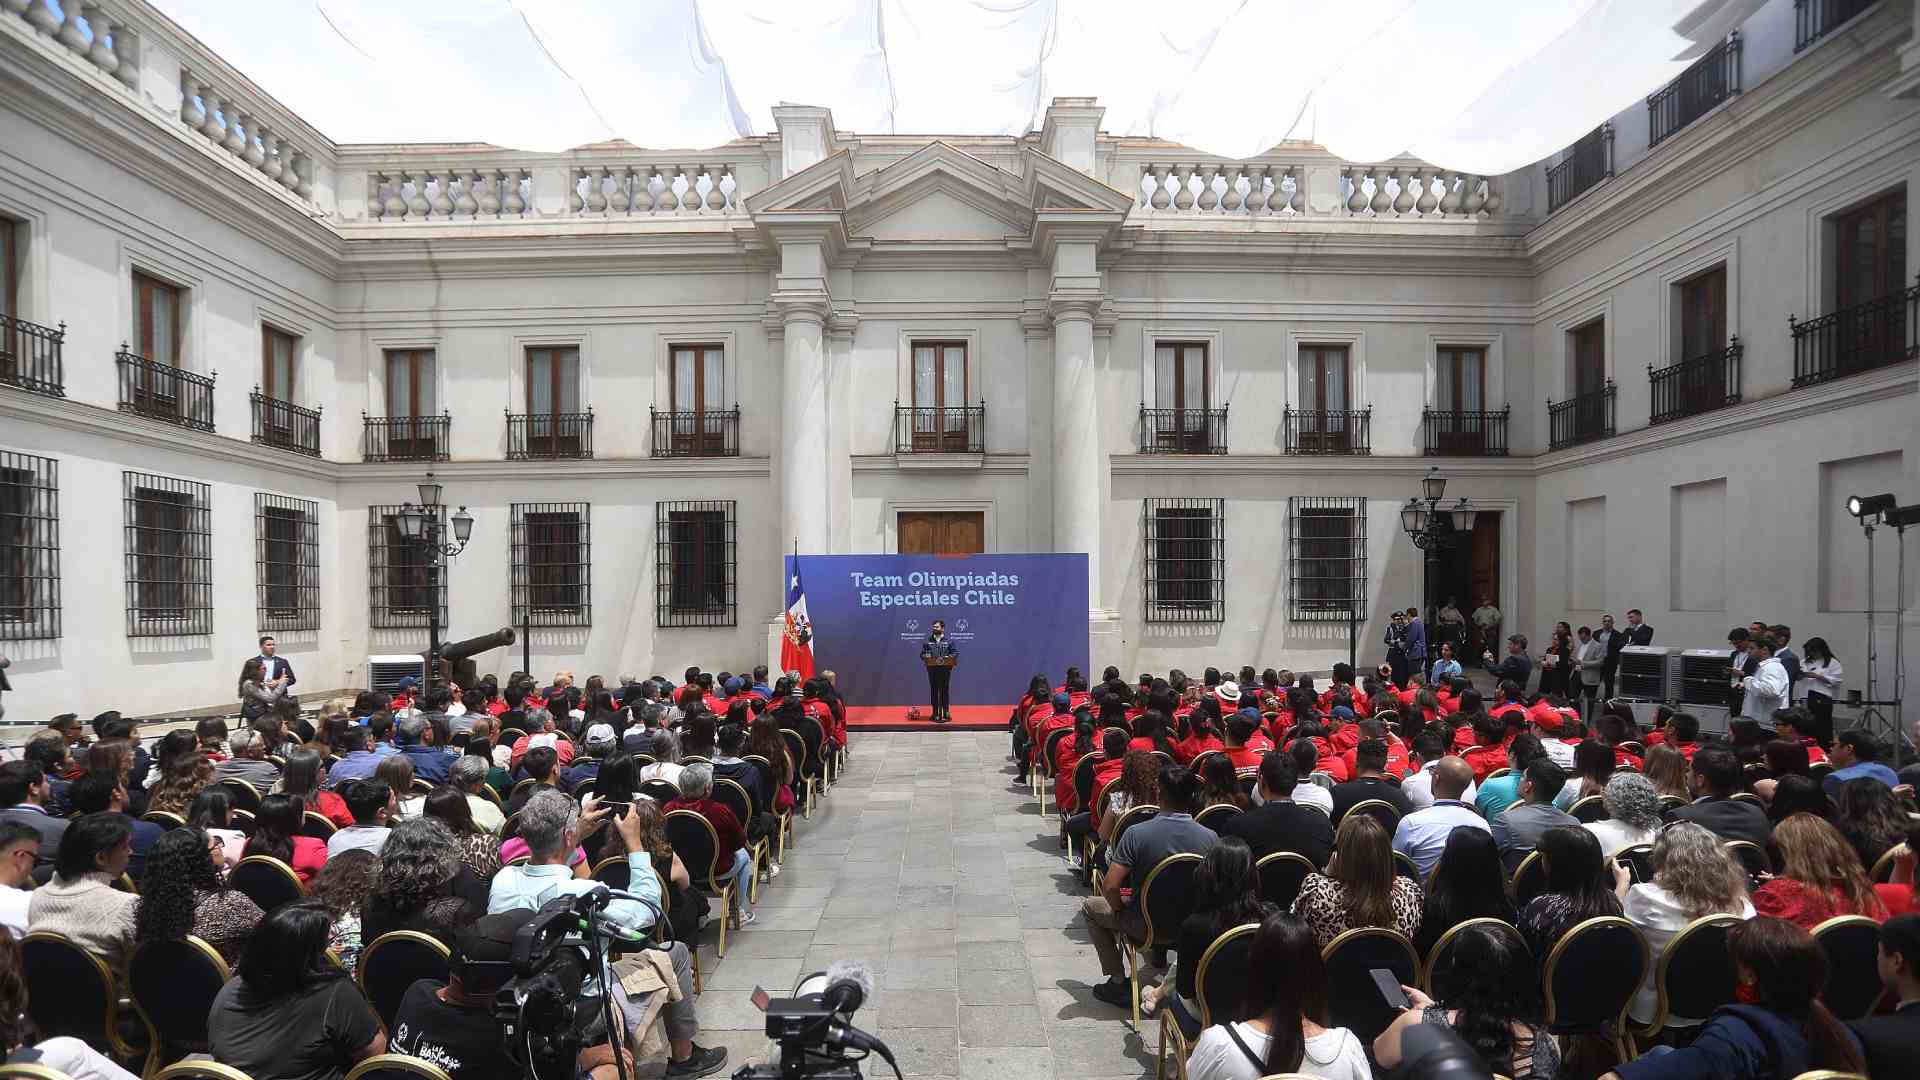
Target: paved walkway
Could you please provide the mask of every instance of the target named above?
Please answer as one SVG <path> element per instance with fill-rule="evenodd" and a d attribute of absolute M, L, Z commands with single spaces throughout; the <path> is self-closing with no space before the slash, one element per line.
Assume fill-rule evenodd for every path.
<path fill-rule="evenodd" d="M 702 941 L 704 991 L 699 1000 L 702 1043 L 730 1047 L 729 1069 L 767 1059 L 763 1020 L 747 999 L 755 985 L 786 993 L 803 973 L 825 969 L 836 958 L 863 960 L 878 973 L 875 1000 L 856 1014 L 855 1023 L 887 1041 L 908 1080 L 942 1077 L 976 1080 L 1090 1080 L 1151 1076 L 1158 1029 L 1148 1019 L 1146 1048 L 1120 1011 L 1092 1000 L 1088 989 L 1100 976 L 1078 909 L 1085 892 L 1073 880 L 1057 847 L 1055 819 L 1042 820 L 1025 787 L 1016 787 L 1005 733 L 859 733 L 849 773 L 797 828 L 797 841 L 779 878 L 762 888 L 756 925 L 729 934 L 727 958 L 715 956 L 711 924 Z M 862 1067 L 868 1080 L 893 1076 L 877 1056 Z"/>

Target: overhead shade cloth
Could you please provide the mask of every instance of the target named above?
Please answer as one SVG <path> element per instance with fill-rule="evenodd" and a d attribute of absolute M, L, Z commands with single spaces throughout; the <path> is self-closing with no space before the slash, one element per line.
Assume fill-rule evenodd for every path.
<path fill-rule="evenodd" d="M 385 0 L 156 0 L 159 8 L 329 137 L 340 142 L 481 141 L 516 149 L 551 152 L 618 137 L 645 147 L 698 148 L 772 130 L 771 107 L 783 102 L 828 106 L 840 128 L 863 133 L 1010 135 L 1035 129 L 1053 95 L 1095 96 L 1111 133 L 1159 137 L 1230 158 L 1253 157 L 1285 139 L 1309 139 L 1352 161 L 1379 162 L 1405 152 L 1448 168 L 1498 175 L 1545 158 L 1662 84 L 1763 4 L 1762 0 L 1164 0 L 482 0 L 446 5 L 395 5 Z"/>

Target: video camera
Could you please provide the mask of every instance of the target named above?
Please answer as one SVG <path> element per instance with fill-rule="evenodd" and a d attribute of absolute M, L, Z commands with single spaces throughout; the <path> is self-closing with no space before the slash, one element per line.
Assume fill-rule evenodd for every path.
<path fill-rule="evenodd" d="M 899 1066 L 883 1041 L 851 1025 L 851 1015 L 873 995 L 873 977 L 862 963 L 838 960 L 825 973 L 815 973 L 802 980 L 791 998 L 770 998 L 762 988 L 754 990 L 753 1002 L 766 1013 L 765 1034 L 780 1045 L 779 1065 L 744 1066 L 733 1074 L 733 1080 L 862 1080 L 858 1062 L 877 1052 L 900 1078 Z"/>
<path fill-rule="evenodd" d="M 501 1030 L 505 1053 L 533 1080 L 575 1080 L 577 1055 L 583 1048 L 609 1040 L 623 1044 L 626 1032 L 608 991 L 607 964 L 611 946 L 645 947 L 647 939 L 606 918 L 602 912 L 613 899 L 634 900 L 654 910 L 656 919 L 665 917 L 646 898 L 602 886 L 575 896 L 558 897 L 544 905 L 516 934 L 509 963 L 468 963 L 470 977 L 506 977 L 494 996 L 493 1015 Z M 620 1076 L 625 1080 L 625 1064 L 616 1056 Z"/>

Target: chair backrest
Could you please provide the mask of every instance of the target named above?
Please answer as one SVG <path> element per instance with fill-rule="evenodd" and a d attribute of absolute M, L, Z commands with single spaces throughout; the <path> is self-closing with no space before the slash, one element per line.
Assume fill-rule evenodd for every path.
<path fill-rule="evenodd" d="M 1854 915 L 1832 918 L 1814 927 L 1812 934 L 1828 954 L 1828 973 L 1823 995 L 1827 1008 L 1842 1020 L 1858 1019 L 1869 1014 L 1883 992 L 1882 984 L 1870 974 L 1876 970 L 1879 925 L 1868 917 Z"/>
<path fill-rule="evenodd" d="M 1218 803 L 1206 807 L 1195 815 L 1195 820 L 1200 824 L 1218 833 L 1223 825 L 1234 818 L 1238 817 L 1242 812 L 1238 807 L 1228 803 Z"/>
<path fill-rule="evenodd" d="M 1626 1009 L 1644 981 L 1650 962 L 1650 949 L 1640 931 L 1624 918 L 1609 916 L 1585 920 L 1567 931 L 1549 952 L 1543 978 L 1549 1027 L 1556 1033 L 1615 1031 L 1624 1021 Z"/>
<path fill-rule="evenodd" d="M 450 1075 L 437 1065 L 421 1059 L 399 1054 L 381 1054 L 363 1060 L 348 1073 L 345 1080 L 451 1080 Z"/>
<path fill-rule="evenodd" d="M 519 781 L 512 786 L 509 792 L 509 800 L 518 795 L 523 791 L 531 788 L 542 782 L 536 778 L 532 777 L 528 777 Z"/>
<path fill-rule="evenodd" d="M 1578 799 L 1567 809 L 1569 814 L 1584 824 L 1608 820 L 1609 814 L 1604 803 L 1604 796 L 1595 794 Z"/>
<path fill-rule="evenodd" d="M 230 1066 L 207 1060 L 188 1060 L 171 1065 L 154 1075 L 153 1080 L 253 1080 L 248 1074 Z"/>
<path fill-rule="evenodd" d="M 1651 864 L 1653 848 L 1652 844 L 1631 845 L 1621 850 L 1615 858 L 1627 862 L 1635 883 L 1648 883 L 1653 880 L 1654 872 Z"/>
<path fill-rule="evenodd" d="M 300 835 L 324 841 L 331 838 L 337 830 L 333 822 L 322 814 L 309 810 L 304 812 Z"/>
<path fill-rule="evenodd" d="M 292 868 L 277 858 L 263 855 L 253 855 L 241 859 L 229 873 L 229 884 L 250 898 L 265 912 L 271 912 L 283 904 L 296 900 L 305 895 L 305 888 Z"/>
<path fill-rule="evenodd" d="M 257 816 L 248 811 L 235 809 L 231 811 L 231 826 L 246 836 L 251 837 L 257 829 Z"/>
<path fill-rule="evenodd" d="M 680 797 L 680 791 L 675 784 L 660 778 L 654 778 L 642 781 L 640 788 L 640 794 L 646 795 L 662 805 Z"/>
<path fill-rule="evenodd" d="M 117 1047 L 118 994 L 114 976 L 103 961 L 75 942 L 55 932 L 30 932 L 21 942 L 22 963 L 28 992 L 28 1014 L 42 1038 L 71 1035 L 97 1048 Z"/>
<path fill-rule="evenodd" d="M 1744 920 L 1731 914 L 1716 914 L 1694 920 L 1673 936 L 1660 956 L 1654 977 L 1658 1003 L 1655 1018 L 1647 1030 L 1658 1030 L 1669 1018 L 1704 1019 L 1719 1007 L 1735 1002 L 1735 977 L 1727 957 L 1728 933 Z"/>
<path fill-rule="evenodd" d="M 1511 767 L 1501 767 L 1490 771 L 1485 779 L 1490 780 L 1500 778 L 1508 775 L 1511 771 Z"/>
<path fill-rule="evenodd" d="M 1377 799 L 1367 799 L 1356 803 L 1347 809 L 1346 814 L 1339 815 L 1342 821 L 1348 813 L 1363 813 L 1373 817 L 1381 823 L 1390 838 L 1395 832 L 1401 816 L 1396 808 L 1388 801 Z M 1336 819 L 1335 826 L 1340 823 Z"/>
<path fill-rule="evenodd" d="M 1181 924 L 1191 911 L 1194 900 L 1193 878 L 1205 858 L 1197 853 L 1177 853 L 1166 857 L 1148 871 L 1133 900 L 1144 919 L 1147 944 L 1165 946 L 1177 938 Z"/>
<path fill-rule="evenodd" d="M 1200 774 L 1208 759 L 1215 756 L 1222 756 L 1222 751 L 1216 750 L 1208 750 L 1194 756 L 1188 764 L 1188 768 L 1196 774 Z"/>
<path fill-rule="evenodd" d="M 1151 803 L 1131 807 L 1115 821 L 1111 836 L 1110 846 L 1116 846 L 1126 830 L 1136 824 L 1158 815 L 1159 807 Z"/>
<path fill-rule="evenodd" d="M 748 792 L 737 781 L 717 776 L 713 781 L 712 797 L 733 812 L 736 819 L 743 826 L 753 818 L 753 802 Z"/>
<path fill-rule="evenodd" d="M 416 775 L 410 782 L 410 794 L 422 795 L 430 794 L 436 785 L 430 780 Z"/>
<path fill-rule="evenodd" d="M 1530 952 L 1524 936 L 1515 926 L 1503 920 L 1490 917 L 1481 917 L 1462 921 L 1447 930 L 1435 941 L 1422 967 L 1421 989 L 1437 1001 L 1446 1001 L 1450 992 L 1458 988 L 1445 981 L 1435 979 L 1444 961 L 1462 933 L 1469 928 L 1481 928 L 1492 929 L 1504 934 L 1523 952 Z"/>
<path fill-rule="evenodd" d="M 1103 815 L 1106 811 L 1106 804 L 1109 795 L 1120 782 L 1121 777 L 1115 776 L 1099 786 L 1088 805 L 1089 809 L 1097 811 Z"/>
<path fill-rule="evenodd" d="M 1535 850 L 1527 854 L 1515 869 L 1509 886 L 1517 907 L 1544 893 L 1547 887 L 1547 876 L 1542 852 Z"/>
<path fill-rule="evenodd" d="M 1261 857 L 1256 861 L 1256 892 L 1260 898 L 1284 910 L 1290 910 L 1306 876 L 1317 869 L 1311 861 L 1299 853 L 1288 851 L 1275 851 Z"/>
<path fill-rule="evenodd" d="M 517 836 L 520 814 L 516 812 L 504 817 L 499 836 L 502 843 Z"/>
<path fill-rule="evenodd" d="M 239 777 L 227 777 L 220 781 L 231 797 L 234 806 L 257 813 L 260 806 L 261 798 L 259 791 L 248 781 Z"/>
<path fill-rule="evenodd" d="M 627 890 L 631 882 L 631 866 L 625 854 L 604 858 L 592 867 L 592 879 L 603 883 L 616 890 Z"/>
<path fill-rule="evenodd" d="M 0 1080 L 76 1080 L 65 1072 L 46 1066 L 28 1063 L 0 1065 Z"/>
<path fill-rule="evenodd" d="M 1733 840 L 1724 842 L 1721 847 L 1738 861 L 1750 877 L 1772 872 L 1772 861 L 1765 849 L 1750 841 Z"/>
<path fill-rule="evenodd" d="M 1216 1016 L 1224 1023 L 1239 1017 L 1244 999 L 1250 964 L 1253 939 L 1259 928 L 1258 923 L 1248 923 L 1231 928 L 1215 938 L 1200 958 L 1195 973 L 1195 984 L 1202 1028 L 1211 1026 Z"/>
<path fill-rule="evenodd" d="M 1424 892 L 1425 883 L 1420 874 L 1417 863 L 1407 853 L 1396 850 L 1392 852 L 1395 875 L 1406 878 L 1422 886 Z"/>
<path fill-rule="evenodd" d="M 1419 958 L 1410 940 L 1393 930 L 1375 927 L 1349 929 L 1332 940 L 1322 951 L 1327 971 L 1328 1006 L 1332 1026 L 1348 1027 L 1367 1046 L 1392 1023 L 1398 1012 L 1386 1004 L 1369 972 L 1374 968 L 1388 969 L 1404 985 L 1416 985 L 1419 973 Z"/>
<path fill-rule="evenodd" d="M 1048 735 L 1042 749 L 1040 767 L 1044 775 L 1050 777 L 1054 776 L 1054 766 L 1057 759 L 1058 748 L 1061 743 L 1073 737 L 1075 732 L 1072 726 L 1057 729 Z"/>
<path fill-rule="evenodd" d="M 719 849 L 719 839 L 710 821 L 695 811 L 682 809 L 668 812 L 664 818 L 664 829 L 670 845 L 680 858 L 695 883 L 717 895 L 723 891 L 727 883 L 714 873 L 714 865 Z"/>
<path fill-rule="evenodd" d="M 1813 779 L 1822 781 L 1835 770 L 1830 760 L 1811 763 L 1809 767 L 1809 774 Z"/>
<path fill-rule="evenodd" d="M 1757 806 L 1764 806 L 1762 800 L 1754 793 L 1750 791 L 1740 791 L 1729 797 L 1733 801 L 1741 801 L 1748 802 Z"/>
<path fill-rule="evenodd" d="M 205 1049 L 208 1040 L 207 1023 L 214 999 L 231 974 L 228 964 L 208 943 L 197 937 L 190 936 L 178 941 L 152 941 L 137 947 L 129 962 L 127 989 L 135 1008 L 147 1027 L 151 1044 L 184 1052 Z"/>
<path fill-rule="evenodd" d="M 1687 805 L 1686 800 L 1678 796 L 1670 795 L 1659 795 L 1659 801 L 1662 814 L 1681 807 Z"/>
<path fill-rule="evenodd" d="M 478 793 L 498 807 L 504 807 L 504 803 L 498 792 L 489 784 L 482 783 L 479 787 Z"/>
<path fill-rule="evenodd" d="M 810 774 L 812 761 L 806 740 L 797 730 L 782 727 L 780 734 L 798 768 L 799 775 L 804 776 Z"/>
<path fill-rule="evenodd" d="M 154 810 L 141 815 L 141 820 L 161 826 L 165 831 L 185 826 L 185 820 L 178 815 L 165 811 Z"/>
<path fill-rule="evenodd" d="M 1895 844 L 1885 852 L 1874 862 L 1869 875 L 1871 881 L 1877 884 L 1890 882 L 1895 862 L 1898 856 L 1906 850 L 1906 844 Z"/>
<path fill-rule="evenodd" d="M 415 981 L 424 978 L 447 980 L 449 971 L 451 950 L 442 942 L 429 934 L 410 930 L 400 930 L 383 934 L 365 947 L 359 957 L 356 982 L 383 1023 L 391 1030 L 403 997 Z"/>

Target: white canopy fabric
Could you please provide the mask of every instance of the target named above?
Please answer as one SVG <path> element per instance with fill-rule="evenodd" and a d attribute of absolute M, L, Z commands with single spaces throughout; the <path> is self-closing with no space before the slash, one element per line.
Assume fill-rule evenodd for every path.
<path fill-rule="evenodd" d="M 771 107 L 786 102 L 828 106 L 843 131 L 906 134 L 1019 134 L 1038 127 L 1054 95 L 1094 96 L 1106 109 L 1102 128 L 1116 134 L 1156 136 L 1229 158 L 1253 157 L 1285 139 L 1309 139 L 1354 162 L 1379 162 L 1405 152 L 1446 168 L 1498 175 L 1544 159 L 1673 77 L 1765 0 L 1072 0 L 490 0 L 396 5 L 387 0 L 155 0 L 159 8 L 329 137 L 341 142 L 480 141 L 521 150 L 554 152 L 615 137 L 652 148 L 703 148 L 772 129 Z"/>

